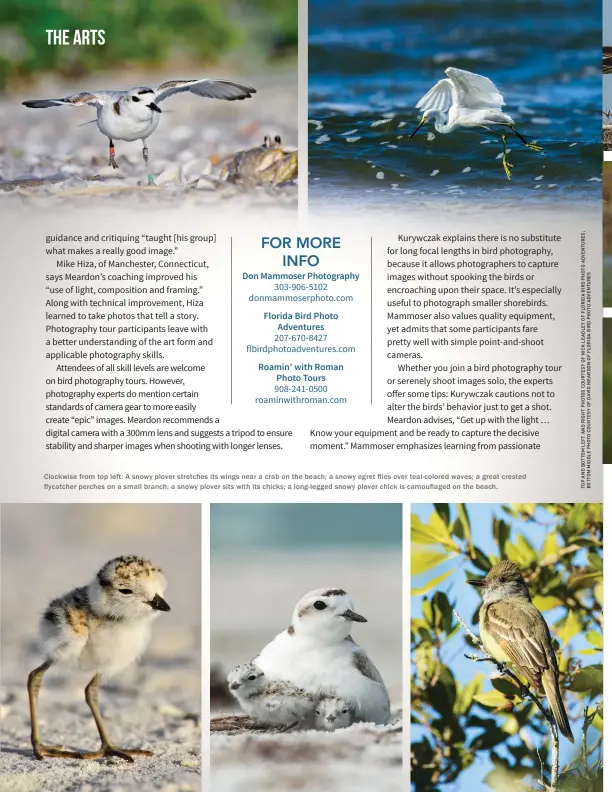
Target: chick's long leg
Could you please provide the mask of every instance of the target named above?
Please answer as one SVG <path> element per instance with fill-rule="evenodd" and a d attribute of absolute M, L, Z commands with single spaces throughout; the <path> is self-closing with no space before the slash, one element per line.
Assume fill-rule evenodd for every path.
<path fill-rule="evenodd" d="M 62 746 L 52 745 L 46 745 L 41 742 L 38 718 L 38 698 L 43 676 L 46 671 L 52 665 L 52 661 L 47 661 L 30 673 L 28 679 L 28 689 L 31 723 L 31 743 L 35 757 L 42 760 L 46 757 L 55 758 L 81 758 L 81 753 L 62 750 Z"/>
<path fill-rule="evenodd" d="M 146 750 L 136 749 L 122 749 L 117 747 L 110 741 L 99 710 L 99 688 L 100 676 L 96 674 L 85 689 L 85 698 L 94 718 L 102 744 L 100 750 L 88 753 L 80 754 L 80 757 L 84 759 L 95 759 L 105 757 L 117 757 L 133 763 L 133 756 L 153 756 L 152 752 Z"/>

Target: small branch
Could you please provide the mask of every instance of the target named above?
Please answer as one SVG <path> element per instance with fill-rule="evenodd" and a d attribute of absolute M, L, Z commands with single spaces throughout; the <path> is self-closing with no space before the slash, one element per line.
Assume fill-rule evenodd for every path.
<path fill-rule="evenodd" d="M 478 662 L 490 662 L 494 664 L 501 675 L 509 677 L 517 684 L 520 694 L 523 698 L 528 697 L 538 708 L 549 725 L 551 736 L 551 774 L 550 785 L 546 786 L 541 779 L 540 783 L 550 792 L 557 792 L 559 769 L 559 736 L 556 722 L 553 716 L 538 699 L 505 664 L 497 660 L 487 651 L 482 642 L 467 625 L 456 609 L 453 609 L 453 613 L 465 631 L 472 641 L 485 656 L 481 658 L 474 655 L 464 655 L 469 659 Z"/>
<path fill-rule="evenodd" d="M 587 733 L 590 723 L 588 715 L 588 706 L 585 706 L 584 711 L 584 717 L 582 729 L 582 759 L 584 767 L 584 771 L 586 779 L 589 779 L 588 753 L 587 750 Z"/>

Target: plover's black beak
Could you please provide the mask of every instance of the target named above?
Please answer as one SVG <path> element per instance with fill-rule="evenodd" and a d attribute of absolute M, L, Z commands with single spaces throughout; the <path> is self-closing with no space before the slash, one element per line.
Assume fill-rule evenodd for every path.
<path fill-rule="evenodd" d="M 349 609 L 341 614 L 344 618 L 351 621 L 364 623 L 368 621 L 366 618 L 360 615 Z"/>
<path fill-rule="evenodd" d="M 154 102 L 150 102 L 152 103 L 148 104 L 148 107 L 154 111 L 160 113 L 162 112 L 160 108 Z"/>
<path fill-rule="evenodd" d="M 171 610 L 169 604 L 160 596 L 157 593 L 152 600 L 148 604 L 155 610 L 163 611 L 167 612 Z"/>
<path fill-rule="evenodd" d="M 240 684 L 236 682 L 230 684 L 230 690 L 235 690 L 239 688 L 240 686 Z"/>

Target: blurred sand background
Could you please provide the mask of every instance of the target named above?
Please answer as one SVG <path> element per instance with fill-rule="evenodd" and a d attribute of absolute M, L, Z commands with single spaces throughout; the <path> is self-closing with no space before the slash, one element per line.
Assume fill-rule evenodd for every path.
<path fill-rule="evenodd" d="M 178 792 L 200 789 L 201 625 L 201 508 L 197 505 L 69 505 L 3 505 L 1 512 L 1 663 L 2 755 L 0 759 L 0 791 L 27 792 L 159 790 Z M 100 705 L 110 736 L 118 746 L 150 748 L 157 756 L 138 759 L 132 765 L 118 759 L 92 761 L 33 758 L 30 745 L 30 726 L 26 683 L 28 673 L 42 661 L 37 648 L 37 621 L 49 600 L 89 581 L 108 559 L 124 554 L 138 554 L 162 566 L 168 581 L 166 596 L 172 610 L 156 619 L 151 642 L 142 660 L 101 685 Z M 83 697 L 90 674 L 76 673 L 65 676 L 52 668 L 45 675 L 38 704 L 43 740 L 79 750 L 95 750 L 99 743 L 95 724 Z"/>
<path fill-rule="evenodd" d="M 401 506 L 385 504 L 214 504 L 211 508 L 211 666 L 224 675 L 237 664 L 249 661 L 279 632 L 288 626 L 295 603 L 309 590 L 327 586 L 344 588 L 352 598 L 357 611 L 367 617 L 368 623 L 354 625 L 352 638 L 368 652 L 388 687 L 396 719 L 402 706 L 402 575 Z M 311 792 L 332 788 L 336 792 L 377 789 L 381 791 L 401 789 L 402 734 L 396 729 L 359 724 L 333 733 L 306 732 L 271 735 L 211 735 L 211 792 L 238 792 L 248 787 L 250 792 L 272 792 L 296 789 Z M 211 716 L 238 711 L 230 700 L 212 696 Z"/>

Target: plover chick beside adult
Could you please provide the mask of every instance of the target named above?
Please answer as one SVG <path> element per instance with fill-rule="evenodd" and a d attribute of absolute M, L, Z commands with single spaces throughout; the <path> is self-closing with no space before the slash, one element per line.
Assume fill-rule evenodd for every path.
<path fill-rule="evenodd" d="M 302 689 L 291 683 L 282 681 L 270 681 L 261 669 L 252 663 L 238 666 L 228 674 L 228 683 L 230 691 L 245 712 L 256 721 L 277 725 L 290 725 L 303 722 L 314 714 L 316 698 L 313 694 Z"/>
<path fill-rule="evenodd" d="M 142 153 L 147 171 L 148 184 L 155 184 L 149 169 L 148 149 L 146 141 L 158 126 L 162 112 L 159 105 L 162 101 L 177 93 L 189 92 L 201 97 L 234 101 L 249 98 L 257 91 L 250 86 L 226 80 L 210 79 L 204 78 L 188 80 L 171 80 L 163 83 L 156 89 L 141 86 L 124 91 L 117 90 L 87 91 L 56 99 L 28 100 L 21 103 L 29 108 L 40 109 L 58 106 L 79 106 L 88 105 L 97 108 L 97 118 L 90 123 L 97 123 L 99 131 L 109 139 L 109 165 L 116 169 L 114 140 L 132 141 L 141 140 L 143 147 Z"/>
<path fill-rule="evenodd" d="M 144 651 L 149 641 L 153 619 L 162 611 L 169 611 L 170 607 L 162 596 L 167 585 L 162 570 L 143 558 L 132 556 L 121 556 L 107 562 L 88 585 L 75 589 L 50 603 L 43 614 L 40 624 L 41 640 L 45 661 L 29 674 L 28 683 L 31 720 L 31 743 L 36 757 L 97 759 L 106 756 L 115 756 L 132 762 L 134 755 L 153 755 L 150 751 L 119 748 L 112 743 L 106 731 L 99 709 L 98 690 L 101 679 L 117 673 L 135 661 Z M 85 689 L 85 698 L 93 716 L 101 741 L 101 748 L 97 751 L 85 753 L 63 750 L 61 746 L 42 744 L 38 721 L 38 697 L 44 673 L 53 665 L 95 673 Z"/>
<path fill-rule="evenodd" d="M 353 723 L 354 715 L 352 708 L 344 699 L 332 696 L 328 696 L 320 699 L 315 708 L 314 725 L 315 729 L 330 731 L 348 727 Z"/>
<path fill-rule="evenodd" d="M 294 609 L 290 626 L 266 645 L 254 662 L 270 679 L 281 679 L 312 692 L 319 697 L 326 695 L 342 698 L 354 709 L 354 721 L 387 724 L 390 718 L 390 706 L 388 693 L 380 674 L 364 650 L 354 642 L 350 635 L 353 624 L 368 620 L 354 611 L 352 601 L 344 590 L 337 588 L 324 588 L 311 591 L 301 598 Z"/>

